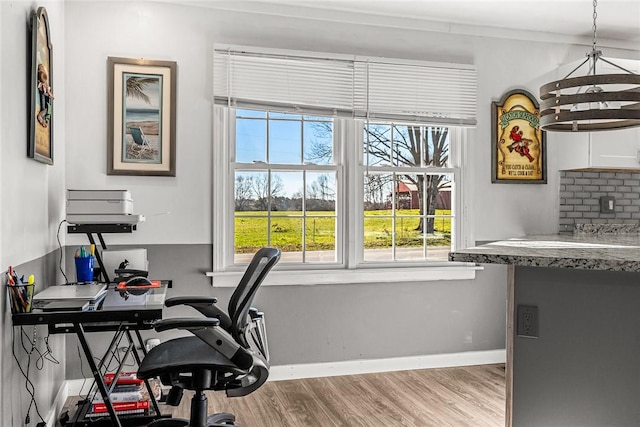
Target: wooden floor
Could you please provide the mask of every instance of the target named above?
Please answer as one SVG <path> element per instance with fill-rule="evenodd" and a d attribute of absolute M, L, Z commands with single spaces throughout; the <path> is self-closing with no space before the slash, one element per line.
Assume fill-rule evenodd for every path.
<path fill-rule="evenodd" d="M 237 424 L 244 427 L 329 427 L 336 426 L 389 427 L 404 426 L 427 427 L 503 427 L 505 422 L 505 377 L 504 364 L 466 367 L 433 369 L 308 379 L 268 382 L 251 395 L 240 398 L 227 398 L 223 392 L 208 392 L 210 413 L 223 411 L 234 413 L 237 418 Z M 186 392 L 179 407 L 161 406 L 176 417 L 188 417 L 191 393 Z"/>

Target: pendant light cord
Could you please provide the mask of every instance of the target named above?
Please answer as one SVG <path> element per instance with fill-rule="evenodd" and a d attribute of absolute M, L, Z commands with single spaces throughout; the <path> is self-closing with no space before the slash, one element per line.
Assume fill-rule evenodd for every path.
<path fill-rule="evenodd" d="M 596 21 L 597 17 L 597 13 L 596 9 L 597 5 L 597 0 L 594 0 L 593 3 L 593 28 L 592 26 L 593 32 L 593 51 L 596 51 L 597 27 Z"/>

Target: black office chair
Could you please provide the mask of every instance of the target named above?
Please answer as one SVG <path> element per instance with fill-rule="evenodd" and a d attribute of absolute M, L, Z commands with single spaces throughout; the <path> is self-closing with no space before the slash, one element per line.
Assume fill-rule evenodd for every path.
<path fill-rule="evenodd" d="M 207 417 L 207 400 L 204 390 L 225 390 L 228 397 L 244 396 L 256 390 L 266 381 L 269 373 L 269 353 L 263 314 L 251 306 L 254 297 L 265 276 L 280 258 L 280 250 L 272 248 L 262 248 L 255 254 L 232 296 L 226 313 L 215 305 L 218 299 L 211 297 L 176 297 L 165 300 L 165 306 L 188 305 L 204 314 L 204 318 L 178 318 L 158 320 L 155 325 L 157 332 L 172 329 L 186 329 L 194 335 L 166 341 L 151 349 L 142 362 L 138 371 L 138 377 L 144 379 L 159 376 L 163 384 L 173 386 L 166 403 L 175 405 L 179 403 L 183 389 L 195 390 L 191 403 L 190 419 L 157 419 L 149 427 L 189 426 L 193 427 L 234 426 L 235 415 L 221 412 Z"/>

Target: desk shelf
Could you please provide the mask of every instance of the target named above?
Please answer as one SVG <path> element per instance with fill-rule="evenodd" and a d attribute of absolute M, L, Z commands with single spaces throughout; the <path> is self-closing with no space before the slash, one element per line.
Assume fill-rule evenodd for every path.
<path fill-rule="evenodd" d="M 70 234 L 86 234 L 91 244 L 96 245 L 93 235 L 94 233 L 98 237 L 102 250 L 106 250 L 107 247 L 102 235 L 106 233 L 131 233 L 137 229 L 137 224 L 110 224 L 107 223 L 103 224 L 69 224 L 66 231 Z M 95 257 L 99 264 L 101 276 L 107 284 L 111 281 L 105 267 L 99 251 L 95 251 Z"/>

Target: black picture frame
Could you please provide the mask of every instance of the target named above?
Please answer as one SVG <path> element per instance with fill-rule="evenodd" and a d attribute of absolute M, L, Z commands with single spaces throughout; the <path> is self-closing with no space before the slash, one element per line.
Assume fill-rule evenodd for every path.
<path fill-rule="evenodd" d="M 30 87 L 30 106 L 29 135 L 27 147 L 27 156 L 40 162 L 53 165 L 54 144 L 53 69 L 53 50 L 50 37 L 50 27 L 46 8 L 40 7 L 31 14 L 30 28 L 31 32 L 31 60 L 29 77 Z"/>

